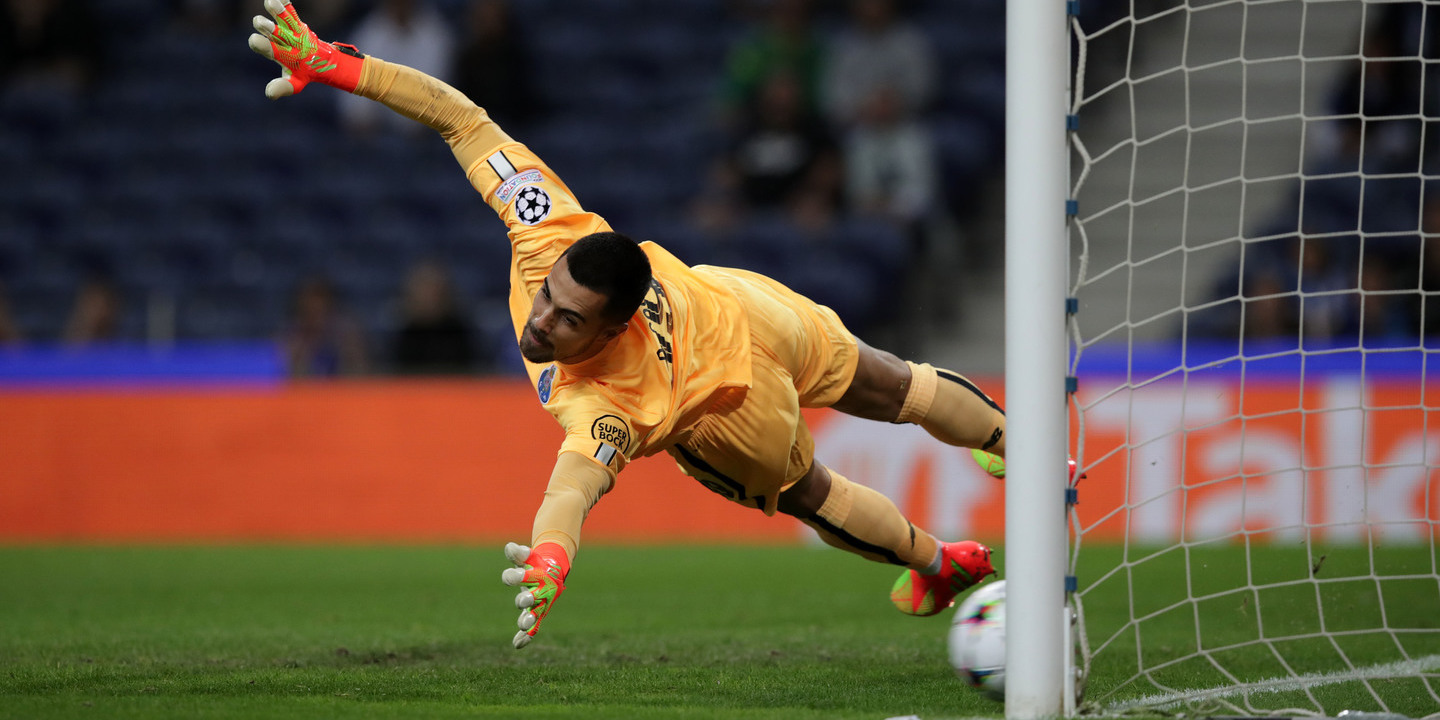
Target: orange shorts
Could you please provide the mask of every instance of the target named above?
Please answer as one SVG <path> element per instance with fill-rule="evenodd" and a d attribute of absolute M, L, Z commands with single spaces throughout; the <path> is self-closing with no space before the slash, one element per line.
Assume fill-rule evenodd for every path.
<path fill-rule="evenodd" d="M 705 415 L 684 440 L 668 450 L 685 473 L 728 499 L 775 514 L 779 493 L 801 478 L 814 463 L 814 441 L 799 410 L 803 407 L 826 407 L 836 402 L 851 385 L 858 361 L 858 343 L 831 308 L 822 306 L 765 276 L 738 269 L 699 266 L 694 269 L 716 276 L 737 294 L 747 311 L 752 343 L 752 385 L 741 404 L 733 410 Z"/>

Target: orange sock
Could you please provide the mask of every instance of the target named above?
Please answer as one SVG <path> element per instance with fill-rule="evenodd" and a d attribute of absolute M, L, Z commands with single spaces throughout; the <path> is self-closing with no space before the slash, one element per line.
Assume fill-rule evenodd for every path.
<path fill-rule="evenodd" d="M 980 449 L 1004 457 L 1005 414 L 998 405 L 965 377 L 951 371 L 911 362 L 912 380 L 901 412 L 895 422 L 918 424 L 933 436 L 950 445 Z"/>
<path fill-rule="evenodd" d="M 870 488 L 853 482 L 827 467 L 830 478 L 830 492 L 819 511 L 814 516 L 800 519 L 815 531 L 828 544 L 874 561 L 889 563 L 923 571 L 938 563 L 939 544 L 933 536 L 909 522 L 889 498 Z"/>

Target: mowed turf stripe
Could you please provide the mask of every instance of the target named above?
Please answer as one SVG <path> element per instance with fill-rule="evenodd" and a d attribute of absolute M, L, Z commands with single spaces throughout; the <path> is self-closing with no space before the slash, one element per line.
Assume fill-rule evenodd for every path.
<path fill-rule="evenodd" d="M 497 580 L 506 564 L 498 544 L 492 547 L 0 547 L 0 717 L 424 717 L 825 717 L 846 718 L 999 716 L 1001 708 L 954 679 L 944 652 L 950 614 L 918 619 L 895 613 L 887 598 L 896 569 L 828 548 L 755 546 L 585 547 L 576 561 L 567 590 L 535 644 L 519 653 L 508 646 L 515 622 L 514 591 Z M 1241 642 L 1260 617 L 1247 590 L 1229 591 L 1246 576 L 1288 584 L 1310 575 L 1318 560 L 1292 548 L 1194 548 L 1188 553 L 1128 553 L 1141 562 L 1120 573 L 1110 573 L 1123 556 L 1117 547 L 1086 545 L 1079 569 L 1092 645 L 1110 639 L 1091 670 L 1090 696 L 1109 705 L 1156 692 L 1153 685 L 1135 679 L 1133 637 L 1143 637 L 1150 667 L 1195 650 L 1195 610 L 1163 611 L 1187 586 L 1209 598 L 1198 608 L 1207 643 Z M 1359 622 L 1379 608 L 1365 548 L 1331 548 L 1319 571 L 1324 595 L 1345 622 Z M 1385 610 L 1396 627 L 1430 621 L 1432 633 L 1399 636 L 1413 656 L 1432 654 L 1436 584 L 1415 580 L 1385 582 Z M 1305 632 L 1318 622 L 1314 588 L 1303 584 L 1262 591 L 1266 632 Z M 1376 553 L 1385 573 L 1399 575 L 1429 569 L 1429 547 L 1391 545 Z M 1204 659 L 1163 669 L 1166 687 L 1215 688 Z M 1344 638 L 1354 659 L 1382 663 L 1394 639 Z M 1286 658 L 1308 673 L 1336 669 L 1321 640 L 1316 655 Z M 1253 668 L 1230 652 L 1224 661 L 1248 677 L 1271 677 L 1258 652 Z M 1368 693 L 1326 688 L 1326 697 L 1364 707 Z M 1187 556 L 1190 568 L 1248 568 L 1247 572 L 1186 578 Z M 1131 598 L 1127 575 L 1146 590 Z M 1131 606 L 1146 618 L 1136 633 Z"/>
<path fill-rule="evenodd" d="M 514 591 L 498 582 L 506 563 L 498 547 L 300 547 L 0 548 L 0 577 L 14 578 L 0 592 L 0 717 L 74 717 L 84 703 L 110 703 L 95 717 L 257 717 L 355 717 L 384 716 L 604 717 L 887 717 L 917 713 L 930 718 L 998 712 L 1000 708 L 955 680 L 945 656 L 946 619 L 913 619 L 894 612 L 887 595 L 895 570 L 826 547 L 585 547 L 577 559 L 567 590 L 538 640 L 522 652 L 508 646 L 515 622 Z"/>

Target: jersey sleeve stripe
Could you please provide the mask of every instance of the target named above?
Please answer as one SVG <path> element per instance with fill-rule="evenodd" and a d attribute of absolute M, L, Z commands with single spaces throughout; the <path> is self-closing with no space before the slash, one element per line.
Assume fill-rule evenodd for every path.
<path fill-rule="evenodd" d="M 501 181 L 507 180 L 517 172 L 515 168 L 505 155 L 503 151 L 497 151 L 488 157 L 487 161 L 490 166 L 499 177 Z"/>
<path fill-rule="evenodd" d="M 593 456 L 600 464 L 608 466 L 613 460 L 617 450 L 614 446 L 601 442 Z"/>

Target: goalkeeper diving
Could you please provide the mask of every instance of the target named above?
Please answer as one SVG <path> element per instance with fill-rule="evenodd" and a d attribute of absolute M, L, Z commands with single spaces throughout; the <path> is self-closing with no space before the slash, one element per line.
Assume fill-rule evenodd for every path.
<path fill-rule="evenodd" d="M 1005 413 L 969 380 L 951 371 L 909 362 L 865 344 L 847 330 L 833 311 L 762 275 L 738 269 L 687 265 L 653 242 L 635 242 L 583 207 L 551 168 L 501 129 L 483 110 L 447 84 L 411 68 L 365 55 L 350 45 L 320 41 L 287 2 L 264 0 L 272 19 L 257 15 L 248 45 L 283 68 L 264 90 L 272 100 L 289 96 L 316 82 L 366 97 L 437 131 L 449 145 L 472 186 L 507 226 L 512 249 L 508 303 L 520 350 L 538 401 L 560 424 L 565 433 L 527 545 L 509 543 L 504 553 L 516 567 L 502 571 L 503 582 L 520 587 L 517 649 L 531 642 L 563 593 L 587 515 L 633 458 L 667 452 L 685 473 L 721 496 L 771 516 L 777 513 L 798 518 L 830 545 L 868 559 L 905 568 L 891 589 L 891 601 L 903 614 L 933 615 L 952 605 L 956 596 L 993 574 L 989 548 L 975 541 L 942 542 L 907 519 L 887 497 L 819 463 L 801 408 L 827 407 L 875 421 L 917 424 L 945 444 L 973 448 L 992 474 L 1003 475 Z"/>

